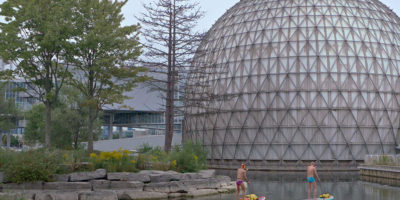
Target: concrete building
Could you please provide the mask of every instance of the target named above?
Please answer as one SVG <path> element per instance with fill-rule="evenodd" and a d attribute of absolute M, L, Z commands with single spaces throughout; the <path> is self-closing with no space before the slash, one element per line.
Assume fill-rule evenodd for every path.
<path fill-rule="evenodd" d="M 245 161 L 267 168 L 286 166 L 302 166 L 312 160 L 327 166 L 354 166 L 368 154 L 393 154 L 398 143 L 400 118 L 400 19 L 393 11 L 377 0 L 242 0 L 224 14 L 210 29 L 200 47 L 194 61 L 194 69 L 189 78 L 183 140 L 201 141 L 210 153 L 211 166 L 224 166 Z"/>

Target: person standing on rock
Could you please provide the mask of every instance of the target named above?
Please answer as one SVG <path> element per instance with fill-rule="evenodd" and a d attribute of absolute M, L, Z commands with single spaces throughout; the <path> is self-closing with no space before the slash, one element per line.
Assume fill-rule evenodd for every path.
<path fill-rule="evenodd" d="M 238 199 L 240 195 L 240 191 L 242 190 L 243 194 L 243 199 L 245 199 L 246 191 L 245 185 L 243 181 L 246 180 L 246 181 L 249 185 L 249 182 L 246 175 L 247 171 L 245 164 L 242 163 L 241 166 L 242 167 L 237 170 L 237 179 L 236 181 L 237 191 L 235 200 L 239 200 Z"/>

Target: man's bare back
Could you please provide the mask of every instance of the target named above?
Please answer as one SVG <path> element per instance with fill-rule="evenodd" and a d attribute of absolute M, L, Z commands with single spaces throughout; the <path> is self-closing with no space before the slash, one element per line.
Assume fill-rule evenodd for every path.
<path fill-rule="evenodd" d="M 246 169 L 240 168 L 237 170 L 237 180 L 247 180 L 246 173 L 247 172 Z"/>
<path fill-rule="evenodd" d="M 316 168 L 312 165 L 311 165 L 307 167 L 307 177 L 314 177 L 314 175 L 316 172 Z"/>

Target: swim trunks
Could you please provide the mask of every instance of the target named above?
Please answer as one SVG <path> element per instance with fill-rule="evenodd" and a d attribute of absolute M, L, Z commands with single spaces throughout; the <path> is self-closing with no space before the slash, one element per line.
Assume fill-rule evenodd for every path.
<path fill-rule="evenodd" d="M 237 180 L 236 183 L 239 187 L 243 182 L 242 180 Z"/>
<path fill-rule="evenodd" d="M 310 183 L 316 182 L 315 181 L 314 177 L 307 177 L 307 181 Z"/>

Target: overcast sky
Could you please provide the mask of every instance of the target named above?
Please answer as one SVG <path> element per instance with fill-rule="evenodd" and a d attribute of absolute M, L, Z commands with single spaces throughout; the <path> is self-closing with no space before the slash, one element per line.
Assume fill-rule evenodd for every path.
<path fill-rule="evenodd" d="M 205 16 L 199 23 L 198 29 L 201 30 L 206 31 L 214 24 L 217 19 L 223 15 L 226 11 L 228 9 L 241 0 L 199 0 L 202 10 L 205 11 Z M 155 0 L 129 0 L 127 4 L 123 10 L 125 17 L 125 24 L 133 24 L 137 23 L 137 22 L 133 15 L 138 15 L 144 11 L 142 5 L 144 3 L 149 3 Z M 400 17 L 400 0 L 381 0 L 384 4 L 393 9 Z"/>
<path fill-rule="evenodd" d="M 203 11 L 205 11 L 205 17 L 199 22 L 198 29 L 201 30 L 206 31 L 214 24 L 217 19 L 223 15 L 226 11 L 228 9 L 241 0 L 197 0 L 200 4 Z M 124 24 L 127 25 L 136 24 L 137 22 L 134 16 L 138 16 L 142 12 L 144 11 L 142 4 L 151 2 L 156 0 L 128 0 L 128 2 L 123 9 L 123 12 L 125 16 Z M 391 8 L 400 16 L 400 0 L 380 0 Z M 0 3 L 2 3 L 6 0 L 0 0 Z"/>

